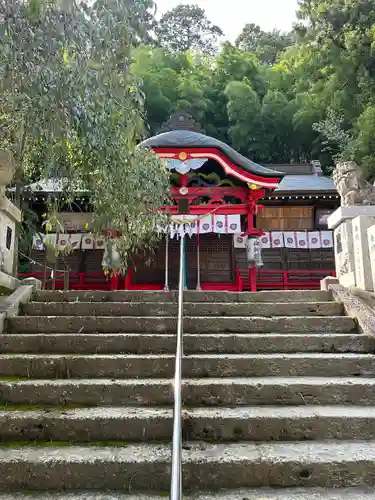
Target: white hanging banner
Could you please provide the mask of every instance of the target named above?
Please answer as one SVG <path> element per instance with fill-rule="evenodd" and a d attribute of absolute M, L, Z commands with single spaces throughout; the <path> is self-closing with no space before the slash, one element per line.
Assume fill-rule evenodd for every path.
<path fill-rule="evenodd" d="M 208 215 L 203 217 L 199 220 L 199 232 L 200 234 L 204 234 L 213 232 L 213 219 L 212 215 Z"/>
<path fill-rule="evenodd" d="M 285 248 L 295 248 L 297 247 L 296 234 L 295 232 L 284 232 L 284 244 Z"/>
<path fill-rule="evenodd" d="M 197 234 L 197 216 L 193 215 L 184 215 L 184 220 L 186 221 L 185 230 L 185 234 L 186 234 L 191 237 L 193 234 Z"/>
<path fill-rule="evenodd" d="M 80 249 L 81 245 L 82 235 L 81 233 L 70 234 L 70 244 L 73 249 L 76 250 Z"/>
<path fill-rule="evenodd" d="M 189 225 L 190 225 L 190 231 L 192 235 L 194 234 L 198 234 L 198 221 L 196 216 L 188 216 L 193 218 L 192 219 L 192 220 Z"/>
<path fill-rule="evenodd" d="M 96 237 L 95 241 L 94 239 L 94 248 L 97 250 L 104 250 L 106 247 L 105 240 L 104 236 L 103 238 L 99 237 Z"/>
<path fill-rule="evenodd" d="M 70 235 L 68 234 L 59 234 L 58 243 L 57 241 L 58 247 L 61 251 L 69 246 L 70 246 Z"/>
<path fill-rule="evenodd" d="M 283 232 L 276 231 L 272 231 L 271 236 L 271 244 L 272 248 L 280 248 L 284 247 L 284 243 Z"/>
<path fill-rule="evenodd" d="M 271 232 L 265 231 L 263 236 L 261 236 L 260 240 L 262 249 L 267 249 L 271 248 L 271 244 L 270 233 Z"/>
<path fill-rule="evenodd" d="M 204 216 L 188 215 L 176 215 L 172 216 L 172 222 L 169 227 L 170 238 L 172 239 L 177 235 L 182 237 L 186 234 L 190 236 L 194 234 L 206 234 L 210 233 L 225 234 L 236 234 L 241 232 L 241 214 L 223 215 L 215 215 L 209 214 Z M 161 227 L 156 227 L 158 233 L 162 232 Z"/>
<path fill-rule="evenodd" d="M 197 217 L 197 215 L 182 215 L 181 217 L 180 215 L 178 220 L 182 220 L 187 222 L 183 224 L 184 228 L 184 234 L 186 234 L 191 237 L 193 234 L 197 234 L 198 230 Z M 181 233 L 179 230 L 179 234 L 181 235 Z"/>
<path fill-rule="evenodd" d="M 234 234 L 233 237 L 234 247 L 237 248 L 246 248 L 246 245 L 248 238 L 247 236 L 242 236 L 241 233 L 237 233 L 239 234 Z"/>
<path fill-rule="evenodd" d="M 240 214 L 232 214 L 227 216 L 227 233 L 229 234 L 233 234 L 237 233 L 241 231 L 241 218 Z"/>
<path fill-rule="evenodd" d="M 321 248 L 321 243 L 320 232 L 318 231 L 314 231 L 307 233 L 308 235 L 308 248 L 311 249 L 317 249 Z"/>
<path fill-rule="evenodd" d="M 93 250 L 94 248 L 94 239 L 93 235 L 89 234 L 85 234 L 82 236 L 82 240 L 81 247 L 83 250 Z"/>
<path fill-rule="evenodd" d="M 297 244 L 297 248 L 300 249 L 308 249 L 308 239 L 307 232 L 303 231 L 298 231 L 296 232 Z"/>
<path fill-rule="evenodd" d="M 321 231 L 321 247 L 324 248 L 333 248 L 333 232 L 331 231 Z"/>
<path fill-rule="evenodd" d="M 226 234 L 227 232 L 227 217 L 224 215 L 215 215 L 214 218 L 214 232 L 220 234 Z"/>

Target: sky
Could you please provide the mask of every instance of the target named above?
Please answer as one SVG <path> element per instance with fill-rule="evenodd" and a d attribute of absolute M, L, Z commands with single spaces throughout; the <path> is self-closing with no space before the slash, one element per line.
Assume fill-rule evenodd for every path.
<path fill-rule="evenodd" d="M 260 25 L 263 30 L 271 30 L 276 28 L 282 31 L 289 30 L 296 19 L 297 0 L 155 0 L 158 7 L 157 18 L 166 11 L 171 9 L 182 3 L 187 4 L 197 4 L 206 11 L 207 16 L 212 23 L 216 24 L 225 32 L 226 38 L 233 42 L 242 30 L 245 24 L 252 23 Z"/>

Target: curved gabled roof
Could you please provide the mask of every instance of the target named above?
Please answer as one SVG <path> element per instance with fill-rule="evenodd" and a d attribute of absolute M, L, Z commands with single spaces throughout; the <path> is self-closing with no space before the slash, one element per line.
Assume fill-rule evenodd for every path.
<path fill-rule="evenodd" d="M 199 133 L 187 130 L 176 130 L 163 133 L 150 138 L 144 141 L 140 145 L 141 147 L 158 148 L 215 148 L 225 155 L 233 163 L 244 170 L 248 172 L 261 177 L 265 177 L 282 179 L 285 175 L 284 173 L 269 169 L 254 162 L 245 157 L 226 144 L 219 140 Z"/>

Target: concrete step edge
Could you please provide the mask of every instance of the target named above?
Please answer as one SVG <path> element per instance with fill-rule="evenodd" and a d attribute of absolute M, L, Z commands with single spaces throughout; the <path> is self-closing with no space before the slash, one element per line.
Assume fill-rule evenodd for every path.
<path fill-rule="evenodd" d="M 316 405 L 306 406 L 306 405 L 288 407 L 272 406 L 246 406 L 234 408 L 226 407 L 211 408 L 207 407 L 183 408 L 183 417 L 199 420 L 234 419 L 241 421 L 246 421 L 256 419 L 280 419 L 297 420 L 317 418 L 330 419 L 330 418 L 341 419 L 353 418 L 375 420 L 375 406 L 343 405 Z M 42 417 L 45 420 L 83 420 L 87 421 L 112 419 L 124 421 L 128 419 L 136 420 L 145 419 L 153 420 L 172 419 L 173 415 L 173 409 L 160 407 L 134 407 L 120 406 L 108 407 L 104 406 L 71 408 L 68 406 L 41 408 L 34 409 L 32 405 L 22 405 L 22 409 L 17 409 L 15 405 L 9 409 L 0 407 L 0 418 L 4 421 Z"/>
<path fill-rule="evenodd" d="M 182 385 L 231 385 L 235 384 L 248 385 L 275 385 L 292 386 L 296 384 L 308 384 L 320 386 L 329 386 L 337 384 L 345 384 L 346 386 L 361 385 L 368 385 L 375 386 L 375 377 L 309 377 L 305 376 L 297 377 L 268 376 L 266 377 L 234 377 L 212 378 L 208 377 L 202 378 L 197 378 L 185 377 L 182 382 Z M 126 379 L 102 378 L 93 379 L 87 378 L 51 379 L 45 379 L 0 380 L 0 385 L 5 384 L 45 385 L 47 383 L 53 385 L 77 384 L 98 385 L 96 384 L 111 385 L 171 385 L 173 381 L 172 378 L 130 378 Z"/>
<path fill-rule="evenodd" d="M 338 301 L 331 301 L 325 300 L 323 301 L 293 302 L 247 302 L 205 302 L 184 302 L 185 305 L 190 306 L 203 305 L 207 307 L 212 306 L 223 306 L 227 305 L 229 307 L 236 305 L 263 306 L 268 306 L 270 307 L 283 305 L 284 306 L 299 306 L 302 304 L 305 306 L 336 305 L 342 305 L 342 303 Z M 121 305 L 125 306 L 130 305 L 138 306 L 157 305 L 161 307 L 165 305 L 171 305 L 178 306 L 177 302 L 167 301 L 163 302 L 143 301 L 109 301 L 103 302 L 81 301 L 62 302 L 54 301 L 44 303 L 46 307 L 57 304 L 67 304 L 72 305 L 76 304 L 91 305 L 99 305 L 104 304 L 120 306 Z M 40 303 L 42 302 L 33 300 L 24 305 L 42 304 Z"/>
<path fill-rule="evenodd" d="M 232 336 L 236 336 L 248 338 L 254 337 L 257 338 L 275 336 L 279 338 L 296 337 L 307 336 L 313 338 L 318 338 L 324 334 L 327 338 L 336 336 L 362 338 L 366 338 L 372 340 L 368 335 L 354 332 L 342 332 L 320 333 L 314 331 L 310 332 L 263 332 L 253 332 L 245 333 L 241 332 L 199 333 L 184 333 L 184 337 L 197 338 L 208 337 L 213 339 L 216 338 L 227 338 Z M 80 337 L 89 336 L 100 338 L 104 338 L 106 336 L 144 336 L 151 335 L 171 338 L 175 337 L 175 333 L 166 333 L 148 332 L 150 331 L 132 333 L 130 332 L 106 332 L 96 333 L 83 331 L 79 332 L 67 332 L 63 333 L 59 332 L 27 332 L 18 331 L 4 334 L 1 335 L 5 337 L 18 336 L 50 336 L 67 336 L 67 335 Z"/>
<path fill-rule="evenodd" d="M 219 466 L 223 463 L 254 463 L 267 462 L 271 464 L 275 463 L 326 464 L 332 466 L 332 464 L 367 462 L 375 464 L 375 440 L 367 441 L 343 441 L 330 440 L 318 442 L 291 442 L 249 443 L 245 442 L 220 444 L 202 443 L 184 443 L 183 450 L 183 463 L 187 465 L 191 463 L 215 463 Z M 101 461 L 105 462 L 114 460 L 118 463 L 136 463 L 141 464 L 170 463 L 171 455 L 171 449 L 170 444 L 136 443 L 118 447 L 108 446 L 50 446 L 21 446 L 0 448 L 0 464 L 9 463 L 15 464 L 19 463 L 38 463 L 46 465 L 56 463 L 68 462 L 92 464 Z"/>
<path fill-rule="evenodd" d="M 273 317 L 265 316 L 232 316 L 228 317 L 218 316 L 190 316 L 186 317 L 189 321 L 196 320 L 201 320 L 212 321 L 213 318 L 234 320 L 243 319 L 256 321 L 257 319 L 270 321 L 274 320 L 306 320 L 310 321 L 325 320 L 341 320 L 354 321 L 353 317 L 336 315 L 322 316 L 314 316 L 302 315 L 300 316 L 271 316 Z M 176 320 L 176 316 L 164 315 L 162 316 L 98 316 L 94 319 L 112 320 L 122 319 L 126 320 L 143 319 L 159 321 L 171 319 Z M 18 320 L 22 319 L 29 320 L 32 318 L 33 320 L 51 319 L 75 319 L 73 320 L 92 318 L 91 315 L 76 316 L 62 315 L 57 316 L 53 315 L 45 315 L 39 316 L 17 316 L 11 317 L 8 321 Z"/>
<path fill-rule="evenodd" d="M 366 488 L 354 487 L 352 488 L 289 488 L 273 489 L 267 488 L 245 489 L 222 490 L 215 492 L 199 492 L 184 494 L 184 498 L 188 500 L 239 500 L 243 499 L 252 500 L 361 500 L 375 500 L 374 488 Z M 66 492 L 62 493 L 48 492 L 28 492 L 27 494 L 23 492 L 17 492 L 0 494 L 0 500 L 109 500 L 161 500 L 167 497 L 166 493 L 162 494 L 152 493 L 140 493 L 134 492 L 130 493 L 116 492 L 80 491 L 82 492 Z"/>
<path fill-rule="evenodd" d="M 303 353 L 263 353 L 259 354 L 255 353 L 231 354 L 220 353 L 196 354 L 189 354 L 184 356 L 182 360 L 219 360 L 230 360 L 234 361 L 239 360 L 262 360 L 266 361 L 271 360 L 313 360 L 319 360 L 323 359 L 335 361 L 336 360 L 373 360 L 375 364 L 375 355 L 371 353 Z M 0 354 L 0 360 L 40 360 L 51 359 L 56 360 L 63 359 L 72 360 L 70 359 L 103 360 L 122 360 L 126 361 L 139 360 L 165 360 L 175 359 L 175 354 L 76 354 L 34 354 L 11 353 L 7 354 Z"/>
<path fill-rule="evenodd" d="M 184 297 L 187 302 L 191 301 L 191 297 L 197 301 L 209 301 L 210 296 L 213 300 L 220 299 L 224 302 L 235 300 L 248 302 L 254 300 L 267 301 L 274 302 L 276 297 L 279 300 L 288 302 L 292 298 L 307 301 L 314 301 L 319 299 L 323 299 L 328 301 L 333 300 L 332 293 L 328 291 L 313 290 L 283 291 L 240 292 L 199 292 L 190 290 L 185 292 Z M 177 291 L 166 292 L 156 291 L 70 291 L 66 292 L 62 291 L 39 291 L 33 295 L 33 300 L 41 302 L 48 301 L 53 297 L 59 301 L 65 301 L 69 298 L 86 298 L 90 297 L 90 300 L 103 300 L 113 297 L 124 299 L 124 298 L 139 297 L 141 301 L 148 297 L 154 301 L 167 298 L 175 301 L 177 297 Z"/>

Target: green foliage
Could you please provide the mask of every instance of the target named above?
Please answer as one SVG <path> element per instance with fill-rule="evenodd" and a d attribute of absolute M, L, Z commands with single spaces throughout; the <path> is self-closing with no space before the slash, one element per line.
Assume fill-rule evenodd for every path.
<path fill-rule="evenodd" d="M 242 50 L 254 53 L 259 57 L 260 61 L 266 64 L 272 65 L 276 62 L 278 55 L 293 43 L 293 37 L 289 34 L 284 34 L 277 30 L 274 30 L 270 32 L 265 32 L 257 25 L 250 23 L 251 24 L 246 24 L 241 33 L 236 40 L 235 44 Z"/>
<path fill-rule="evenodd" d="M 0 79 L 1 147 L 9 147 L 15 155 L 17 166 L 17 184 L 51 174 L 61 179 L 68 179 L 67 190 L 75 183 L 82 183 L 93 192 L 96 228 L 115 227 L 123 231 L 122 254 L 125 261 L 133 249 L 154 239 L 152 228 L 156 221 L 155 207 L 165 203 L 169 177 L 160 162 L 147 152 L 136 148 L 144 133 L 142 121 L 145 117 L 148 135 L 154 135 L 173 112 L 187 111 L 199 121 L 206 133 L 227 142 L 243 154 L 261 163 L 306 162 L 319 158 L 327 170 L 337 158 L 355 158 L 373 177 L 375 173 L 375 53 L 375 0 L 300 0 L 299 18 L 304 22 L 291 33 L 266 32 L 253 24 L 246 25 L 235 44 L 225 42 L 217 54 L 221 30 L 210 22 L 202 9 L 194 5 L 181 5 L 166 13 L 156 25 L 151 0 L 98 0 L 88 5 L 70 0 L 14 0 L 0 0 Z M 151 33 L 156 36 L 157 46 L 153 43 Z"/>
<path fill-rule="evenodd" d="M 228 132 L 232 140 L 232 144 L 239 152 L 246 153 L 251 153 L 251 156 L 257 158 L 261 155 L 261 143 L 259 139 L 261 136 L 262 124 L 260 119 L 261 111 L 261 103 L 259 97 L 249 84 L 241 82 L 235 81 L 228 84 L 225 93 L 228 100 L 227 108 L 230 125 Z"/>
<path fill-rule="evenodd" d="M 169 178 L 165 168 L 150 152 L 139 150 L 136 146 L 143 134 L 143 113 L 144 95 L 130 66 L 132 48 L 143 34 L 139 25 L 142 19 L 129 24 L 133 13 L 148 6 L 148 2 L 129 2 L 123 1 L 99 0 L 89 5 L 65 0 L 61 2 L 40 1 L 0 0 L 0 111 L 2 119 L 1 146 L 12 150 L 17 164 L 17 182 L 23 181 L 35 168 L 41 177 L 53 177 L 63 181 L 67 192 L 72 192 L 79 184 L 90 191 L 97 231 L 114 227 L 122 233 L 118 247 L 125 266 L 130 251 L 154 239 L 154 225 L 157 217 L 155 210 L 167 200 Z"/>
<path fill-rule="evenodd" d="M 215 53 L 218 48 L 218 40 L 224 34 L 220 28 L 209 21 L 204 10 L 197 5 L 185 5 L 181 4 L 163 15 L 155 30 L 158 43 L 163 47 L 167 48 L 172 51 L 182 52 L 191 51 L 200 51 L 204 53 L 211 54 Z"/>
<path fill-rule="evenodd" d="M 254 24 L 247 24 L 237 38 L 235 45 L 225 41 L 216 57 L 204 57 L 195 53 L 196 49 L 206 50 L 195 41 L 204 39 L 198 18 L 206 20 L 205 14 L 195 6 L 180 6 L 164 15 L 156 31 L 165 50 L 148 48 L 148 64 L 141 64 L 145 57 L 135 53 L 137 73 L 143 79 L 146 98 L 146 111 L 151 133 L 155 133 L 171 113 L 179 110 L 188 111 L 200 121 L 206 133 L 225 141 L 259 162 L 307 162 L 319 158 L 325 167 L 330 167 L 337 158 L 354 158 L 375 173 L 372 157 L 373 114 L 375 90 L 375 0 L 300 0 L 298 16 L 303 23 L 296 25 L 292 33 L 266 32 Z M 212 53 L 212 45 L 206 52 Z M 194 55 L 186 54 L 189 49 Z"/>

